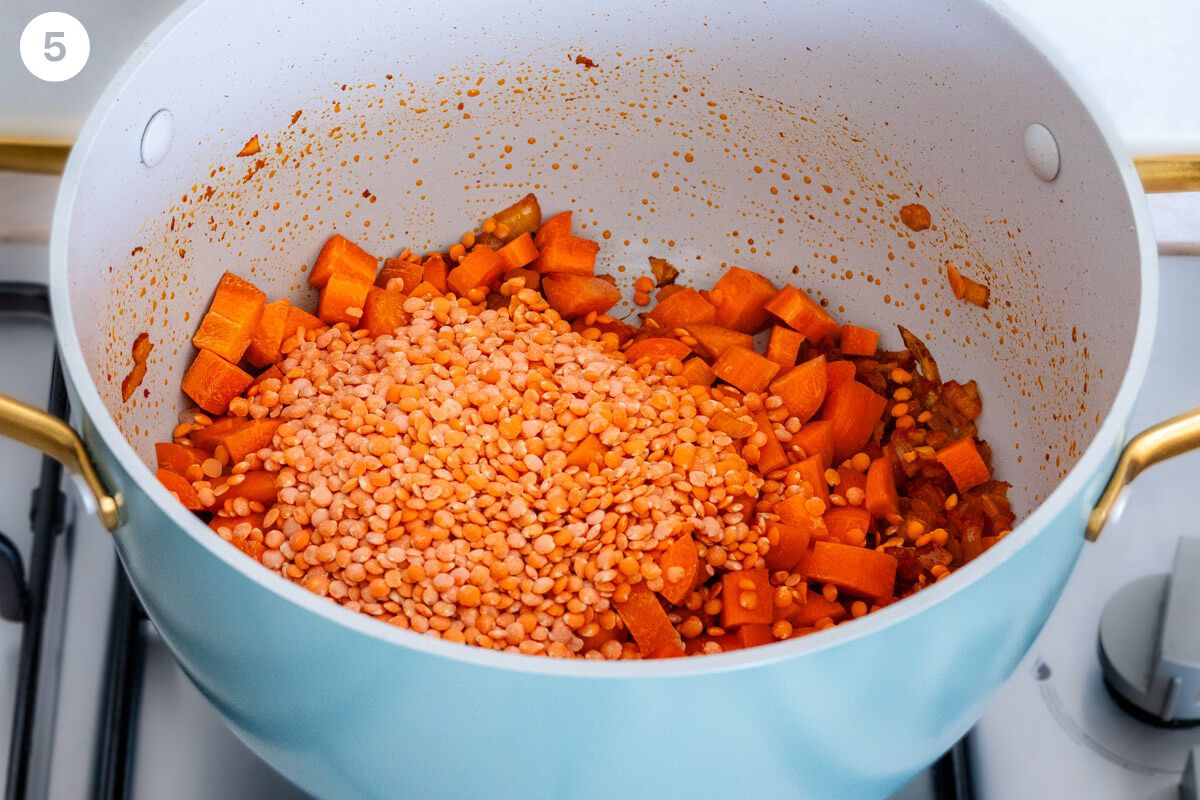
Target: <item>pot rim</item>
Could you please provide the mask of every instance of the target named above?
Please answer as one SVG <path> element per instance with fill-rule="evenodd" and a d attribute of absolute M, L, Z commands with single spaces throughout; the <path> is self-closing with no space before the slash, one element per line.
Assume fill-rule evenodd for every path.
<path fill-rule="evenodd" d="M 702 657 L 631 661 L 570 660 L 493 651 L 449 642 L 390 625 L 330 602 L 262 567 L 222 540 L 161 485 L 119 430 L 88 372 L 72 316 L 67 275 L 68 245 L 64 231 L 69 231 L 80 175 L 96 134 L 124 87 L 143 61 L 141 57 L 129 59 L 112 79 L 90 113 L 68 160 L 55 206 L 50 247 L 50 289 L 54 323 L 65 374 L 92 427 L 137 484 L 171 521 L 229 567 L 279 598 L 354 632 L 426 655 L 493 669 L 560 677 L 655 679 L 674 676 L 699 676 L 756 667 L 826 651 L 893 626 L 965 590 L 1020 551 L 1060 515 L 1071 512 L 1080 494 L 1099 495 L 1104 469 L 1121 444 L 1149 359 L 1157 319 L 1158 283 L 1157 252 L 1147 202 L 1127 149 L 1104 110 L 1067 64 L 1038 32 L 999 0 L 975 0 L 1039 51 L 1089 113 L 1118 169 L 1131 208 L 1140 259 L 1141 290 L 1137 325 L 1128 365 L 1116 395 L 1093 439 L 1063 480 L 1013 531 L 979 558 L 959 569 L 950 580 L 938 582 L 903 600 L 853 622 L 813 635 L 747 649 Z M 188 0 L 152 32 L 139 52 L 150 53 L 206 0 Z M 1075 511 L 1081 540 L 1089 506 Z M 114 537 L 137 535 L 127 523 L 115 532 Z"/>

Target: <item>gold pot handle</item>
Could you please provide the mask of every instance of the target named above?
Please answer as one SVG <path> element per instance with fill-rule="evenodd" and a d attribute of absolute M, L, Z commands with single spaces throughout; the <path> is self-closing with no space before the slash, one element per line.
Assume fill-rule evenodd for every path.
<path fill-rule="evenodd" d="M 1144 189 L 1148 193 L 1168 193 L 1200 191 L 1200 154 L 1192 155 L 1143 156 L 1134 158 L 1134 165 Z"/>
<path fill-rule="evenodd" d="M 109 493 L 103 483 L 82 440 L 70 426 L 53 415 L 5 395 L 0 395 L 0 435 L 13 439 L 41 451 L 62 464 L 82 479 L 94 496 L 101 521 L 110 532 L 115 531 L 121 520 L 121 495 Z"/>
<path fill-rule="evenodd" d="M 1085 531 L 1085 538 L 1089 541 L 1095 541 L 1109 518 L 1124 488 L 1146 469 L 1160 462 L 1200 447 L 1200 407 L 1153 426 L 1137 434 L 1124 446 L 1109 481 L 1089 517 Z"/>
<path fill-rule="evenodd" d="M 68 142 L 62 142 L 42 140 L 20 140 L 0 139 L 0 171 L 42 174 L 61 174 L 65 166 L 72 145 Z"/>

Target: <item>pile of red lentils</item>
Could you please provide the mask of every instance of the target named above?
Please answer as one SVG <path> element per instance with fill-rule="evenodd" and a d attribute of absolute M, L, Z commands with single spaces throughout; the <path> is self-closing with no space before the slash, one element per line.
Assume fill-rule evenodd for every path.
<path fill-rule="evenodd" d="M 306 333 L 280 364 L 284 379 L 268 378 L 231 406 L 231 415 L 282 417 L 274 444 L 232 467 L 233 474 L 262 469 L 278 473 L 278 503 L 268 506 L 261 530 L 246 523 L 218 530 L 227 540 L 262 536 L 261 563 L 319 595 L 404 628 L 482 647 L 564 657 L 635 658 L 636 645 L 600 635 L 620 624 L 612 603 L 628 595 L 630 579 L 661 590 L 664 579 L 654 555 L 664 542 L 690 532 L 706 564 L 727 569 L 756 564 L 769 548 L 766 532 L 742 512 L 764 486 L 729 435 L 708 430 L 708 418 L 719 410 L 747 411 L 687 385 L 678 363 L 629 365 L 621 355 L 615 337 L 581 335 L 517 277 L 501 288 L 509 307 L 481 311 L 466 300 L 409 298 L 404 305 L 412 321 L 393 336 L 372 337 L 343 325 Z M 605 447 L 603 458 L 586 469 L 567 469 L 568 453 L 593 433 Z M 705 629 L 698 615 L 681 622 L 684 635 Z M 694 592 L 699 605 L 715 603 Z"/>

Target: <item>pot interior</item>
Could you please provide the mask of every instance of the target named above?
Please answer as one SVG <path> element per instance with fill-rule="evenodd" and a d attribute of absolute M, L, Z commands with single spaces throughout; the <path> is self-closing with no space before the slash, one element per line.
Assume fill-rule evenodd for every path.
<path fill-rule="evenodd" d="M 609 3 L 592 11 L 574 4 L 403 4 L 366 0 L 335 4 L 212 1 L 186 7 L 136 68 L 126 71 L 89 126 L 65 230 L 70 311 L 90 376 L 121 431 L 148 465 L 188 403 L 178 384 L 193 355 L 190 339 L 222 271 L 238 272 L 274 296 L 313 306 L 305 275 L 325 238 L 339 231 L 380 257 L 447 246 L 492 212 L 533 190 L 547 213 L 574 208 L 577 229 L 602 243 L 598 270 L 616 275 L 628 298 L 650 255 L 665 257 L 683 270 L 682 280 L 705 288 L 732 263 L 798 286 L 824 301 L 837 318 L 877 328 L 887 347 L 898 348 L 897 322 L 926 339 L 947 377 L 978 380 L 984 396 L 983 434 L 992 444 L 998 476 L 1013 483 L 1014 507 L 1023 515 L 1049 493 L 1089 443 L 1117 391 L 1133 344 L 1141 286 L 1133 214 L 1114 159 L 1087 110 L 1044 59 L 993 10 L 973 2 L 758 4 Z M 1022 152 L 1023 132 L 1033 121 L 1045 124 L 1057 138 L 1062 170 L 1051 183 L 1034 176 Z M 139 146 L 146 121 L 164 107 L 173 114 L 174 134 L 166 159 L 153 168 L 140 163 Z M 132 367 L 131 344 L 144 331 L 154 344 L 145 381 L 127 402 L 121 399 L 121 380 Z M 954 299 L 946 278 L 950 265 L 991 288 L 987 310 Z M 911 202 L 928 206 L 934 227 L 916 234 L 899 222 L 899 208 Z M 253 134 L 263 147 L 254 157 L 236 156 Z M 636 311 L 627 301 L 614 315 Z"/>

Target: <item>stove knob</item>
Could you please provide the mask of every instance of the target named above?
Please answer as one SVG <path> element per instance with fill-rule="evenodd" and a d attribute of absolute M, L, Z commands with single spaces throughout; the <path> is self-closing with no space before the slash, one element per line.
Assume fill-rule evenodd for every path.
<path fill-rule="evenodd" d="M 1137 718 L 1155 725 L 1169 727 L 1186 727 L 1200 724 L 1200 538 L 1184 537 L 1179 540 L 1171 574 L 1148 576 L 1127 584 L 1110 599 L 1103 612 L 1099 629 L 1099 654 L 1106 687 L 1121 707 Z"/>

